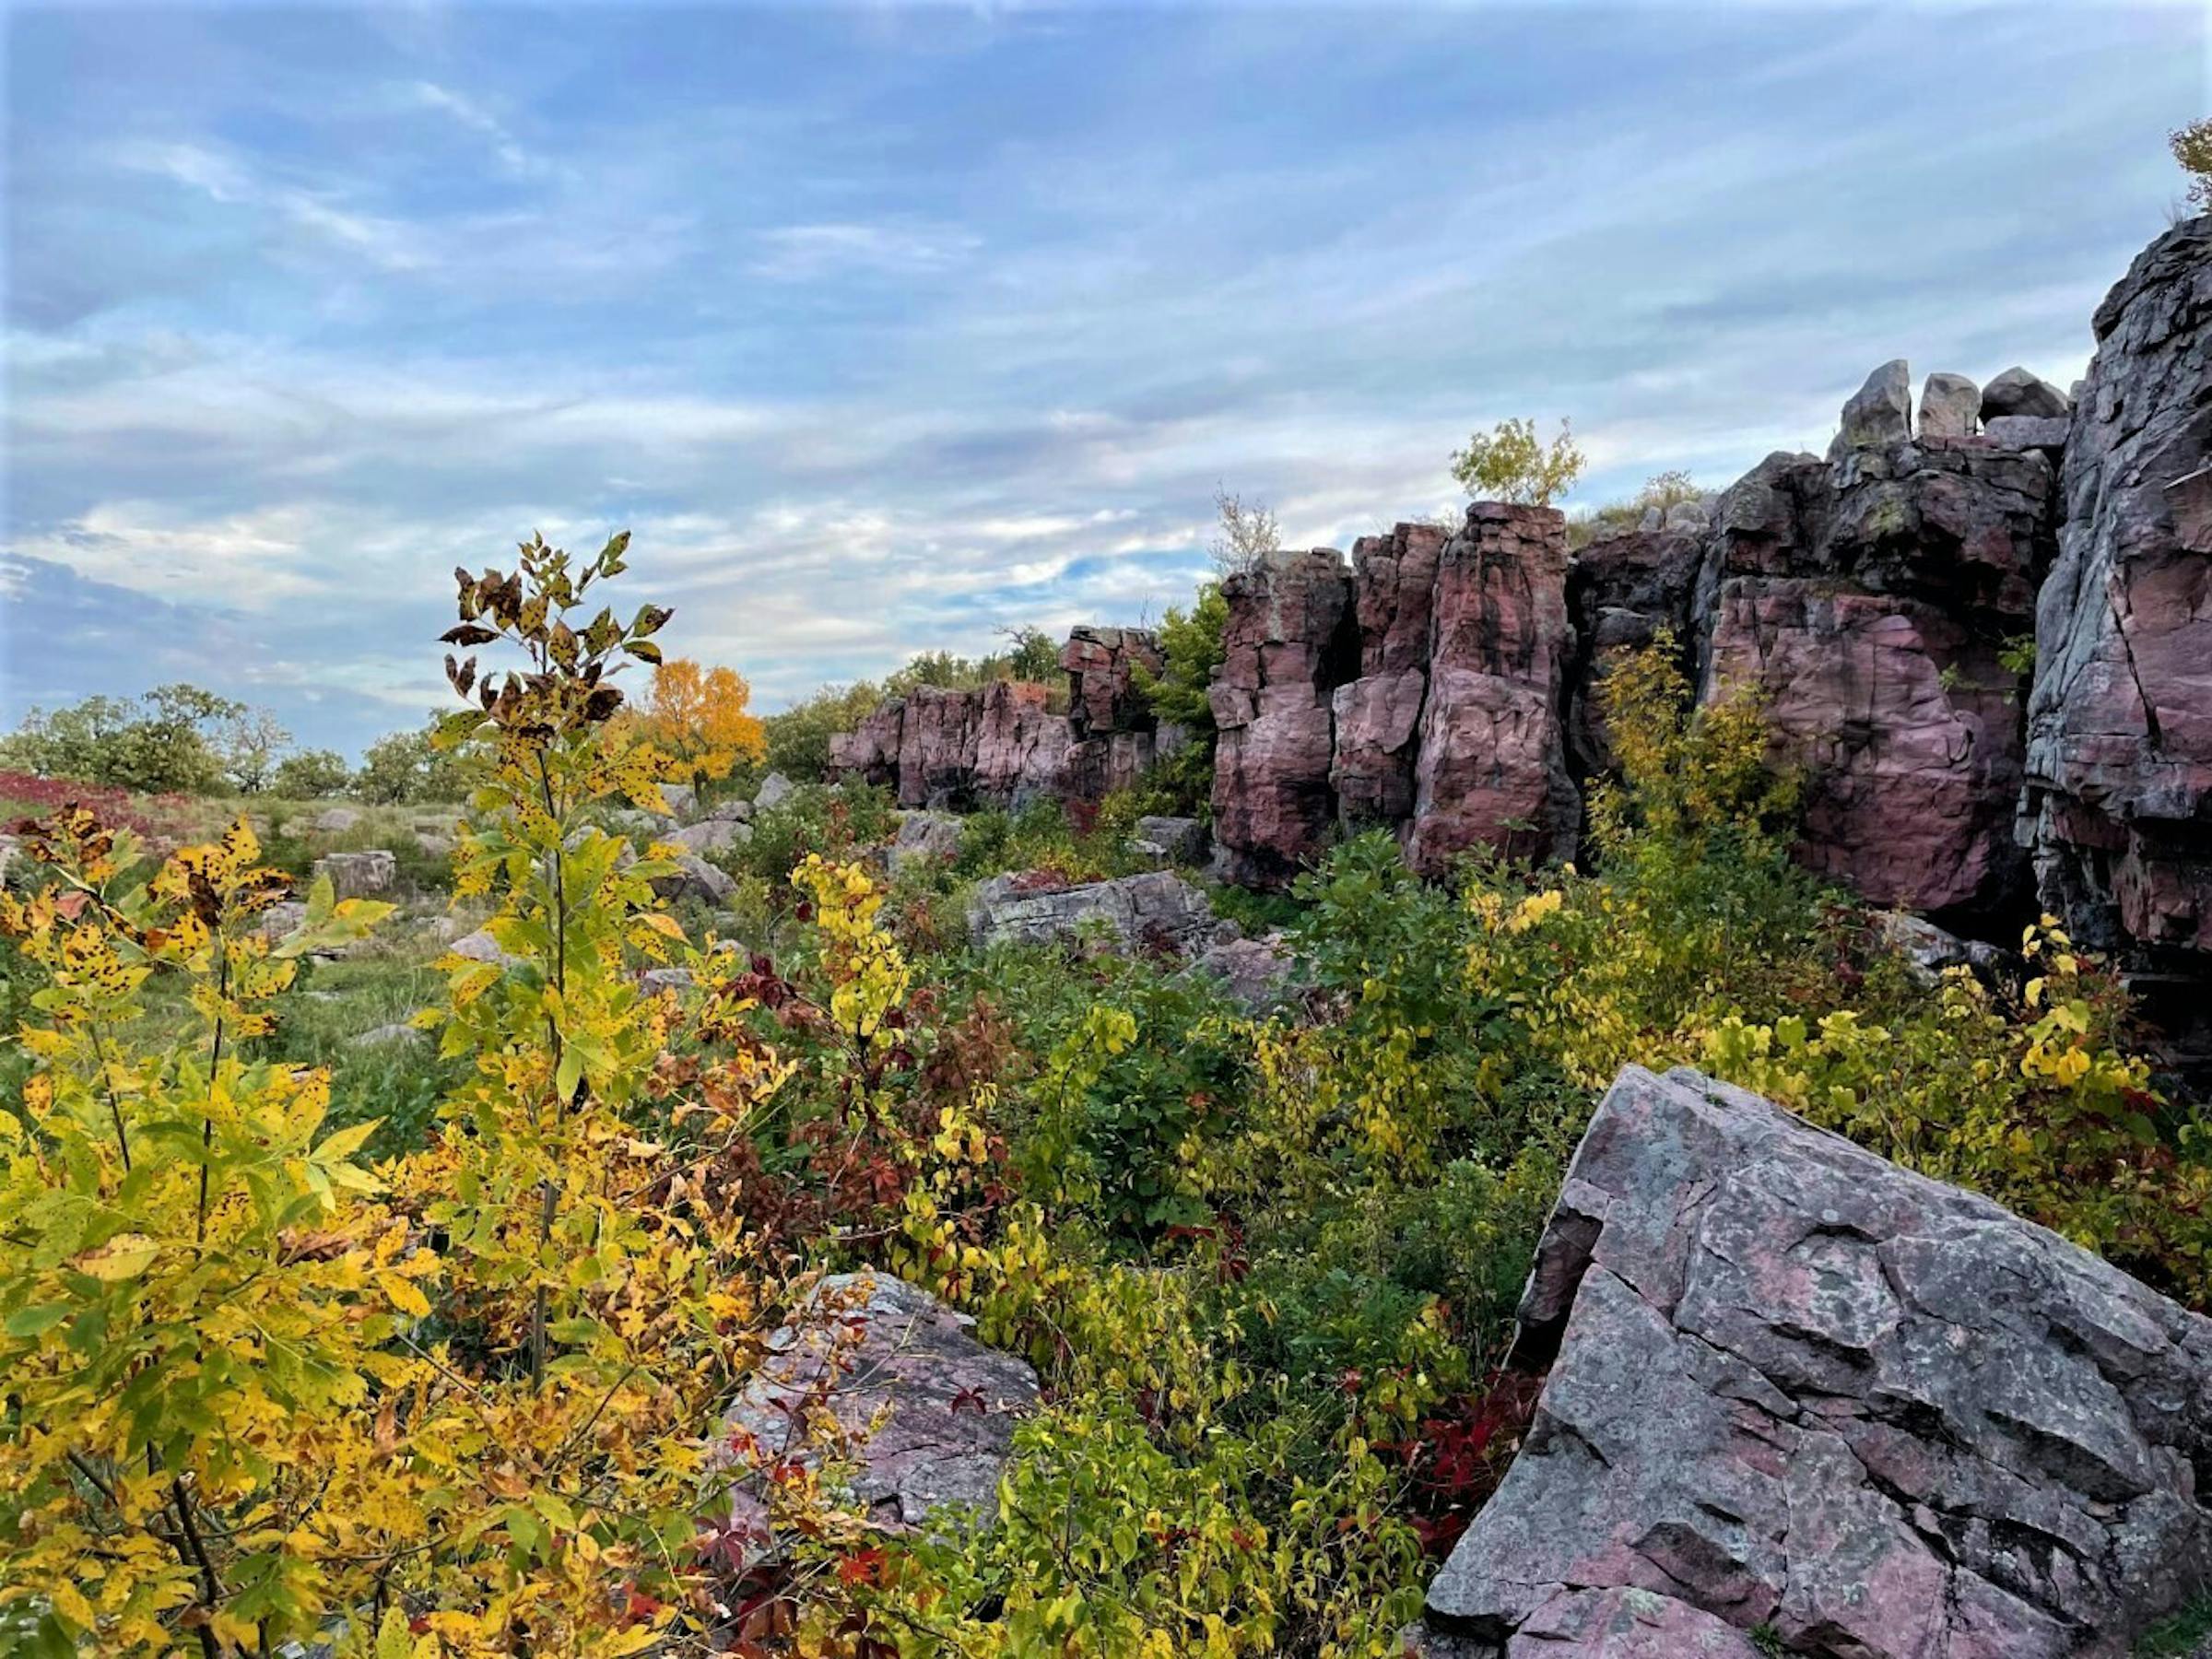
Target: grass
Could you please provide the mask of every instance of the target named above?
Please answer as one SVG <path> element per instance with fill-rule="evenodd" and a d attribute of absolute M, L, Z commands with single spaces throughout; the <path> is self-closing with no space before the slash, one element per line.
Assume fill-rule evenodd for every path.
<path fill-rule="evenodd" d="M 2154 1627 L 2139 1641 L 2135 1650 L 2135 1659 L 2187 1659 L 2212 1645 L 2212 1594 L 2206 1594 L 2180 1613 Z"/>

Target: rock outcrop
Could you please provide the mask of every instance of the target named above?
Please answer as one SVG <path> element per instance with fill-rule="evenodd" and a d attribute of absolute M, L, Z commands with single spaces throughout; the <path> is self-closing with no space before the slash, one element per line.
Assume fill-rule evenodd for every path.
<path fill-rule="evenodd" d="M 1209 701 L 1218 734 L 1212 798 L 1217 863 L 1230 880 L 1253 887 L 1282 886 L 1325 847 L 1334 826 L 1337 801 L 1330 781 L 1334 752 L 1334 688 L 1348 678 L 1357 640 L 1351 576 L 1335 549 L 1275 552 L 1252 568 L 1230 575 L 1221 588 L 1229 608 L 1222 661 L 1210 682 Z"/>
<path fill-rule="evenodd" d="M 1749 1657 L 1751 1631 L 1818 1659 L 2119 1659 L 2131 1637 L 2212 1582 L 2212 1517 L 2198 1490 L 2212 1465 L 2212 1325 L 2084 1251 L 1979 1197 L 1903 1171 L 1755 1097 L 1682 1069 L 1661 1077 L 1630 1066 L 1614 1083 L 1577 1152 L 1520 1308 L 1522 1357 L 1552 1363 L 1529 1433 L 1505 1479 L 1429 1588 L 1426 1618 L 1444 1651 L 1522 1659 L 1709 1653 Z"/>
<path fill-rule="evenodd" d="M 1693 528 L 1638 530 L 1593 542 L 1580 552 L 1570 566 L 1567 591 L 1579 651 L 1569 688 L 1567 738 L 1569 760 L 1577 776 L 1587 778 L 1610 771 L 1613 757 L 1604 726 L 1600 687 L 1616 664 L 1652 644 L 1663 629 L 1672 633 L 1684 667 L 1688 666 L 1692 642 L 1688 610 L 1704 555 L 1704 524 Z"/>
<path fill-rule="evenodd" d="M 2148 247 L 2094 314 L 2097 350 L 2084 384 L 2062 471 L 2065 514 L 2056 559 L 2039 597 L 2023 821 L 2045 903 L 2065 915 L 2079 938 L 2100 947 L 2126 949 L 2147 975 L 2182 974 L 2196 1010 L 2198 1052 L 2212 1055 L 2212 1018 L 2202 981 L 2212 970 L 2212 216 L 2179 224 Z"/>
<path fill-rule="evenodd" d="M 391 892 L 395 885 L 397 870 L 395 854 L 385 850 L 328 853 L 313 861 L 311 877 L 330 881 L 334 896 L 338 899 L 372 898 Z"/>
<path fill-rule="evenodd" d="M 2048 561 L 2053 539 L 2053 476 L 2046 457 L 1975 439 L 1929 440 L 1849 449 L 1836 462 L 1774 454 L 1720 498 L 1692 607 L 1706 702 L 1747 689 L 1762 699 L 1777 760 L 1800 773 L 1805 792 L 1800 861 L 1881 903 L 1941 913 L 2003 915 L 2026 888 L 2026 866 L 2011 828 L 2022 772 L 2021 676 L 2006 663 L 2013 641 L 2030 628 L 2036 572 Z"/>
<path fill-rule="evenodd" d="M 1019 807 L 1044 797 L 1089 802 L 1131 784 L 1183 738 L 1178 728 L 1158 728 L 1137 678 L 1138 668 L 1156 672 L 1162 664 L 1153 635 L 1140 629 L 1087 628 L 1075 629 L 1060 660 L 1068 677 L 1069 712 L 1052 712 L 1052 688 L 1035 682 L 996 681 L 979 688 L 921 688 L 878 705 L 853 732 L 833 735 L 830 747 L 830 773 L 892 790 L 903 807 L 943 809 L 985 806 Z"/>

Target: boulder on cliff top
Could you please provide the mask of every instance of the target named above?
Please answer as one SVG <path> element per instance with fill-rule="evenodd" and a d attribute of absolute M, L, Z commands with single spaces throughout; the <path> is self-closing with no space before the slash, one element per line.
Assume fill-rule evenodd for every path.
<path fill-rule="evenodd" d="M 2014 367 L 1998 375 L 1983 391 L 1980 413 L 1984 423 L 2005 417 L 2065 418 L 2070 411 L 2070 403 L 2066 394 L 2023 367 Z"/>
<path fill-rule="evenodd" d="M 2131 1638 L 2212 1583 L 2212 1516 L 2196 1487 L 2212 1462 L 2212 1322 L 2180 1308 L 2096 1256 L 1978 1196 L 1902 1170 L 1754 1096 L 1684 1069 L 1658 1077 L 1631 1065 L 1617 1078 L 1580 1144 L 1520 1308 L 1522 1359 L 1552 1363 L 1522 1452 L 1428 1591 L 1428 1623 L 1494 1654 L 1566 1659 L 1700 1649 L 1616 1646 L 1618 1624 L 1586 1597 L 1635 1606 L 1647 1629 L 1763 1630 L 1791 1653 L 1834 1659 L 2118 1659 Z"/>
<path fill-rule="evenodd" d="M 1859 391 L 1847 401 L 1841 411 L 1840 429 L 1830 448 L 1831 458 L 1852 449 L 1886 447 L 1912 437 L 1912 398 L 1909 363 L 1900 358 L 1874 370 Z"/>
<path fill-rule="evenodd" d="M 1962 375 L 1939 371 L 1931 373 L 1923 384 L 1916 432 L 1923 440 L 1973 437 L 1978 429 L 1983 391 L 1973 381 Z"/>

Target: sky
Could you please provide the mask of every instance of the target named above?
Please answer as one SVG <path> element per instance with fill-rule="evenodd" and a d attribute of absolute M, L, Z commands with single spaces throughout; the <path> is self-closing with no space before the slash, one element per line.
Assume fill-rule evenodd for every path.
<path fill-rule="evenodd" d="M 1667 467 L 1719 488 L 1774 449 L 1821 448 L 1866 371 L 1891 358 L 1985 379 L 2018 362 L 2065 384 L 2087 363 L 2091 310 L 2182 197 L 2165 132 L 2212 109 L 2212 9 L 2170 6 L 22 6 L 4 0 L 5 479 L 0 482 L 0 727 L 27 709 L 185 679 L 273 710 L 301 742 L 347 751 L 437 707 L 454 565 L 501 563 L 531 531 L 589 552 L 615 527 L 634 531 L 627 599 L 674 606 L 669 651 L 738 667 L 765 710 L 936 648 L 983 653 L 1009 628 L 1154 619 L 1202 579 L 1216 488 L 1274 504 L 1289 545 L 1335 545 L 1451 502 L 1450 451 L 1500 418 L 1571 419 L 1591 470 L 1566 505 L 1617 500 Z"/>

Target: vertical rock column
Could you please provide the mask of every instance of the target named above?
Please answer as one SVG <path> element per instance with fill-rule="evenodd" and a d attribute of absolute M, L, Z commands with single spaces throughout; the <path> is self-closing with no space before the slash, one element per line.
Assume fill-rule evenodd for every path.
<path fill-rule="evenodd" d="M 1413 814 L 1418 732 L 1425 698 L 1436 577 L 1446 536 L 1442 528 L 1401 523 L 1387 535 L 1362 537 L 1354 545 L 1353 564 L 1359 645 L 1359 677 L 1334 690 L 1335 752 L 1331 773 L 1341 818 L 1348 829 L 1403 824 Z"/>
<path fill-rule="evenodd" d="M 1565 763 L 1563 707 L 1565 673 L 1572 641 L 1565 593 L 1568 555 L 1563 515 L 1551 509 L 1477 502 L 1469 510 L 1465 526 L 1441 548 L 1433 598 L 1427 693 L 1415 766 L 1415 814 L 1407 848 L 1410 863 L 1425 874 L 1441 874 L 1457 855 L 1480 843 L 1531 857 L 1571 856 L 1579 824 L 1581 802 Z"/>
<path fill-rule="evenodd" d="M 1230 614 L 1224 634 L 1225 656 L 1211 683 L 1209 700 L 1218 734 L 1212 796 L 1213 832 L 1224 877 L 1243 886 L 1281 888 L 1324 849 L 1337 807 L 1331 782 L 1334 728 L 1331 694 L 1358 665 L 1351 581 L 1338 552 L 1319 550 L 1275 553 L 1251 571 L 1232 574 L 1222 585 Z"/>

